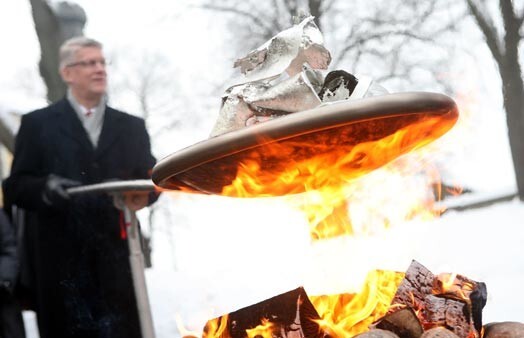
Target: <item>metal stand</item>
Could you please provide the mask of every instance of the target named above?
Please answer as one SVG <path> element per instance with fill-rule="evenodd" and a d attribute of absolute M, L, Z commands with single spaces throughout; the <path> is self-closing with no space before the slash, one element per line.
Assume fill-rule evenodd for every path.
<path fill-rule="evenodd" d="M 144 272 L 145 268 L 144 258 L 140 241 L 140 236 L 136 214 L 124 205 L 122 196 L 123 192 L 152 191 L 156 190 L 154 184 L 148 180 L 134 180 L 132 181 L 120 181 L 96 184 L 71 188 L 67 190 L 70 195 L 89 193 L 106 193 L 110 194 L 114 197 L 116 206 L 123 211 L 127 230 L 127 238 L 129 250 L 129 259 L 138 311 L 142 336 L 144 338 L 155 338 L 155 335 L 145 276 Z"/>
<path fill-rule="evenodd" d="M 126 225 L 129 224 L 127 227 L 127 238 L 129 250 L 129 258 L 132 275 L 140 322 L 142 335 L 143 338 L 154 338 L 155 336 L 151 310 L 147 291 L 147 287 L 144 273 L 145 267 L 144 258 L 140 241 L 140 235 L 138 225 L 138 221 L 135 213 L 124 206 L 123 210 Z"/>

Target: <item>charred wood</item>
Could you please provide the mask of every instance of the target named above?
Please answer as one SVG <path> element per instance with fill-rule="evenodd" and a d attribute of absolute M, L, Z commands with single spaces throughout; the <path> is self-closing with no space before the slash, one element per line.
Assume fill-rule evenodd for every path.
<path fill-rule="evenodd" d="M 478 332 L 482 332 L 482 313 L 483 309 L 487 302 L 487 288 L 485 283 L 481 282 L 477 282 L 477 286 L 475 290 L 470 294 L 469 298 L 471 302 L 471 306 L 472 316 L 475 328 Z"/>
<path fill-rule="evenodd" d="M 487 301 L 487 289 L 485 283 L 481 282 L 477 282 L 461 275 L 439 274 L 435 281 L 435 288 L 433 294 L 467 302 L 471 314 L 471 318 L 476 332 L 481 332 L 482 326 L 482 311 Z"/>
<path fill-rule="evenodd" d="M 426 298 L 426 307 L 424 311 L 424 316 L 427 322 L 425 323 L 426 327 L 434 327 L 441 326 L 447 328 L 453 332 L 459 337 L 466 338 L 472 329 L 471 317 L 468 305 L 466 302 L 453 299 L 428 295 Z"/>
<path fill-rule="evenodd" d="M 304 289 L 301 287 L 296 289 L 263 301 L 209 321 L 206 324 L 203 337 L 212 338 L 244 338 L 248 336 L 248 331 L 250 336 L 293 338 L 321 338 L 326 336 L 315 321 L 320 318 L 316 310 L 310 301 Z"/>
<path fill-rule="evenodd" d="M 392 301 L 392 307 L 389 312 L 390 313 L 398 310 L 397 305 L 403 305 L 411 307 L 416 311 L 423 309 L 426 295 L 431 294 L 434 287 L 435 275 L 421 264 L 414 260 L 413 260 L 407 271 L 403 280 L 399 286 L 395 295 Z"/>
<path fill-rule="evenodd" d="M 440 326 L 447 328 L 462 338 L 480 337 L 480 333 L 482 329 L 482 310 L 486 303 L 487 297 L 486 287 L 484 283 L 474 281 L 461 275 L 447 274 L 441 274 L 437 276 L 416 261 L 412 261 L 411 265 L 406 271 L 404 279 L 400 284 L 393 299 L 388 315 L 406 307 L 411 308 L 415 311 L 424 329 L 429 329 Z"/>

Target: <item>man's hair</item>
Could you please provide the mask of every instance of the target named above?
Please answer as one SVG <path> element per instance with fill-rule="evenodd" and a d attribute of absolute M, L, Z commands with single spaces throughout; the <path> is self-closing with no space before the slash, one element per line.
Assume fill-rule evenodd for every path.
<path fill-rule="evenodd" d="M 89 38 L 81 36 L 82 37 L 74 37 L 70 39 L 65 41 L 60 48 L 59 53 L 59 65 L 60 69 L 64 68 L 69 64 L 75 61 L 75 55 L 78 50 L 82 48 L 89 47 L 93 47 L 102 49 L 103 45 L 99 41 Z"/>

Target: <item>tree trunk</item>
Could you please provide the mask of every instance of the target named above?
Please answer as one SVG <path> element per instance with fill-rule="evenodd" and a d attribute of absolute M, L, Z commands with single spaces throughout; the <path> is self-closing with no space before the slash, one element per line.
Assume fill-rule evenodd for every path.
<path fill-rule="evenodd" d="M 506 111 L 509 140 L 517 184 L 519 199 L 524 202 L 524 110 L 524 96 L 523 83 L 520 68 L 517 64 L 507 64 L 501 67 L 501 74 L 503 85 L 503 93 L 504 107 Z"/>
<path fill-rule="evenodd" d="M 503 86 L 503 95 L 504 107 L 506 111 L 509 138 L 517 184 L 520 201 L 524 201 L 524 112 L 524 88 L 521 67 L 519 61 L 519 52 L 518 48 L 522 37 L 519 32 L 522 26 L 521 18 L 516 16 L 515 11 L 511 2 L 504 0 L 500 0 L 500 8 L 504 24 L 505 32 L 504 40 L 505 50 L 504 56 L 499 63 L 499 68 Z"/>
<path fill-rule="evenodd" d="M 45 83 L 47 90 L 47 97 L 48 101 L 52 102 L 56 101 L 64 96 L 66 91 L 66 86 L 62 80 L 58 72 L 59 48 L 64 39 L 62 30 L 58 19 L 49 5 L 45 0 L 30 0 L 32 10 L 32 14 L 35 25 L 35 29 L 39 40 L 41 52 L 41 59 L 39 63 L 39 67 L 40 73 Z"/>
<path fill-rule="evenodd" d="M 502 82 L 503 101 L 508 129 L 509 144 L 510 144 L 519 197 L 520 201 L 524 201 L 524 108 L 524 85 L 522 77 L 522 70 L 519 61 L 519 52 L 518 48 L 522 38 L 519 31 L 522 27 L 522 18 L 515 14 L 515 9 L 512 2 L 507 0 L 499 0 L 501 18 L 504 26 L 503 39 L 499 39 L 498 32 L 491 19 L 487 15 L 485 9 L 482 9 L 479 4 L 471 0 L 467 0 L 468 8 L 475 19 L 498 66 Z"/>
<path fill-rule="evenodd" d="M 310 14 L 315 17 L 314 21 L 318 28 L 322 31 L 321 21 L 322 13 L 321 4 L 322 6 L 322 0 L 309 0 L 309 6 Z"/>
<path fill-rule="evenodd" d="M 66 85 L 61 78 L 59 71 L 59 48 L 64 41 L 72 37 L 83 35 L 83 30 L 86 20 L 86 15 L 83 9 L 78 5 L 64 1 L 59 3 L 52 9 L 46 0 L 30 0 L 35 28 L 40 43 L 41 55 L 41 59 L 39 63 L 40 73 L 44 81 L 47 88 L 47 97 L 48 101 L 53 102 L 63 98 L 66 92 Z"/>

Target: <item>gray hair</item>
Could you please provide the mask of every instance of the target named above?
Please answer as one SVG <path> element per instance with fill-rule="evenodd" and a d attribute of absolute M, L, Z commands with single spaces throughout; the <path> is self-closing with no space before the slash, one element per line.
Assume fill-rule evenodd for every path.
<path fill-rule="evenodd" d="M 93 47 L 102 49 L 103 45 L 98 41 L 91 38 L 81 36 L 79 37 L 74 37 L 65 41 L 60 48 L 59 53 L 59 65 L 60 69 L 64 68 L 69 64 L 75 61 L 75 56 L 78 50 L 82 48 L 89 47 Z"/>

